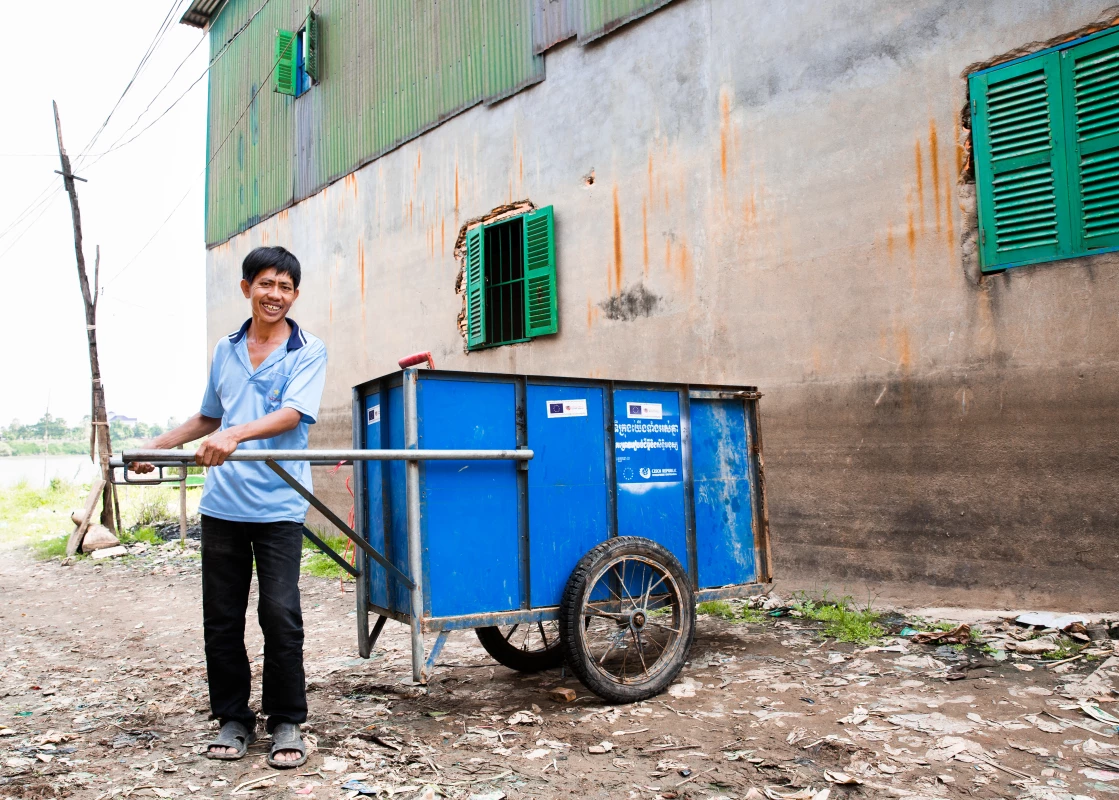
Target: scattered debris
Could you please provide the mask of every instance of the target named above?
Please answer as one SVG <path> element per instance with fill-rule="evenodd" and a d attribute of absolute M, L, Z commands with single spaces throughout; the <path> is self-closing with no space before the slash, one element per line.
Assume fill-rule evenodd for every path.
<path fill-rule="evenodd" d="M 576 691 L 568 687 L 553 687 L 548 693 L 550 698 L 556 702 L 567 703 L 574 702 L 577 697 Z"/>

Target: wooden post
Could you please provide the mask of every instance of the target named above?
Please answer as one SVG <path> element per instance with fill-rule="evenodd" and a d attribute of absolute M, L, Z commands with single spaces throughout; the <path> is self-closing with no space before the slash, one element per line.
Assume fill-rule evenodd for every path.
<path fill-rule="evenodd" d="M 101 523 L 115 533 L 113 496 L 108 481 L 110 474 L 109 462 L 111 451 L 110 434 L 99 367 L 96 334 L 96 309 L 99 278 L 99 246 L 96 250 L 94 284 L 92 294 L 90 289 L 83 252 L 81 223 L 75 181 L 84 179 L 76 178 L 72 172 L 69 158 L 64 148 L 57 103 L 52 101 L 62 176 L 71 206 L 79 284 L 84 302 L 91 374 L 92 401 L 91 426 L 91 461 L 96 448 L 103 481 Z"/>

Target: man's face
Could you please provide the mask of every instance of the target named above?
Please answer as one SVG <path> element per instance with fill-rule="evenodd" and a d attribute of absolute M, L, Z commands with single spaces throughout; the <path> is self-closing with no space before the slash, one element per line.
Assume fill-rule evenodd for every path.
<path fill-rule="evenodd" d="M 279 273 L 273 268 L 268 268 L 257 275 L 251 284 L 246 280 L 241 280 L 241 287 L 245 297 L 250 300 L 253 316 L 265 322 L 273 323 L 282 320 L 299 295 L 290 275 L 286 273 Z"/>

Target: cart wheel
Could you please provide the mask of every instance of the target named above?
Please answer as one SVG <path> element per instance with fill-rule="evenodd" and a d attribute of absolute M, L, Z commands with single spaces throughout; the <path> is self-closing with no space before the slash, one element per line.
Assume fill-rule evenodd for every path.
<path fill-rule="evenodd" d="M 695 598 L 687 575 L 677 559 L 665 547 L 641 537 L 616 537 L 596 546 L 581 559 L 568 581 L 560 607 L 560 632 L 568 664 L 589 689 L 612 703 L 636 702 L 660 693 L 672 682 L 686 661 L 695 630 Z"/>
<path fill-rule="evenodd" d="M 564 659 L 557 621 L 542 621 L 508 626 L 477 628 L 476 634 L 484 649 L 497 661 L 508 668 L 527 673 L 537 672 L 561 666 Z"/>

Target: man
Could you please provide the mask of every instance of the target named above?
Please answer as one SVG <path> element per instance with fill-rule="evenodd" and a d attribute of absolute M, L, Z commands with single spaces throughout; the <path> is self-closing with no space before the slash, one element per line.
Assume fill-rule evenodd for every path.
<path fill-rule="evenodd" d="M 220 734 L 207 748 L 210 759 L 240 759 L 255 740 L 256 714 L 250 709 L 251 673 L 244 642 L 245 617 L 254 560 L 259 584 L 258 620 L 265 638 L 262 707 L 272 741 L 268 764 L 281 768 L 300 766 L 307 758 L 299 727 L 307 718 L 303 646 L 304 637 L 298 585 L 303 526 L 308 504 L 263 462 L 225 461 L 236 449 L 306 449 L 309 425 L 316 422 L 328 360 L 324 344 L 286 317 L 299 295 L 300 262 L 283 247 L 258 247 L 243 259 L 241 289 L 251 305 L 251 319 L 217 343 L 200 411 L 182 425 L 152 440 L 148 447 L 165 450 L 209 435 L 197 449 L 196 463 L 209 468 L 201 502 L 204 635 L 211 709 L 221 726 Z M 312 487 L 309 463 L 287 461 L 282 466 L 308 488 Z M 133 464 L 135 472 L 152 472 L 152 464 Z"/>

